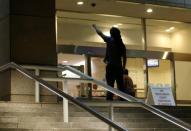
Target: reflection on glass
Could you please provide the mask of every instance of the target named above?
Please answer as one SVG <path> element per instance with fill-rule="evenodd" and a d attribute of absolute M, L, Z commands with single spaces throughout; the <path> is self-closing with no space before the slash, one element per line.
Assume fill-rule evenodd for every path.
<path fill-rule="evenodd" d="M 116 18 L 116 16 L 111 16 L 95 14 L 81 13 L 63 12 L 59 12 L 58 10 L 57 15 L 57 32 L 58 40 L 57 44 L 66 45 L 66 44 L 71 45 L 79 45 L 88 46 L 101 47 L 105 47 L 104 41 L 98 37 L 94 30 L 92 28 L 92 24 L 96 24 L 106 35 L 110 35 L 109 31 L 112 26 L 118 27 L 120 29 L 122 38 L 124 42 L 128 49 L 138 49 L 142 50 L 143 49 L 142 38 L 142 32 L 141 19 L 120 16 Z"/>
<path fill-rule="evenodd" d="M 144 82 L 145 82 L 144 71 L 144 59 L 140 58 L 127 58 L 127 63 L 126 67 L 129 71 L 129 75 L 132 79 L 133 80 L 134 88 L 136 92 L 135 96 L 139 98 L 144 98 L 146 96 L 145 92 L 146 93 L 145 89 L 146 89 Z"/>
<path fill-rule="evenodd" d="M 68 65 L 73 67 L 77 69 L 82 72 L 84 72 L 85 61 L 85 57 L 83 55 L 67 54 L 60 53 L 59 55 L 58 53 L 58 64 L 64 65 Z M 71 96 L 76 97 L 87 97 L 88 93 L 88 88 L 87 83 L 85 83 L 78 81 L 68 81 L 68 92 Z M 72 71 L 64 70 L 66 71 L 62 71 L 60 75 L 59 73 L 59 77 L 61 75 L 62 77 L 73 78 L 79 78 L 81 77 L 77 75 L 71 72 Z"/>
<path fill-rule="evenodd" d="M 148 80 L 149 84 L 157 85 L 161 85 L 162 86 L 167 85 L 172 86 L 172 81 L 171 83 L 172 79 L 171 72 L 170 60 L 157 60 L 156 59 L 158 66 L 156 66 L 148 67 Z"/>
<path fill-rule="evenodd" d="M 191 52 L 191 48 L 190 44 L 191 38 L 190 36 L 191 32 L 191 24 L 179 22 L 171 21 L 154 20 L 148 19 L 150 20 L 146 20 L 147 36 L 147 44 L 148 50 L 159 51 L 169 51 L 183 53 L 189 53 Z"/>

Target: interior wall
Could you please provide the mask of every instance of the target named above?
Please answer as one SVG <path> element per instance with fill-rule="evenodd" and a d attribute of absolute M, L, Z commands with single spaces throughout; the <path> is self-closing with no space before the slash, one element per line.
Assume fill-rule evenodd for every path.
<path fill-rule="evenodd" d="M 191 43 L 190 45 L 191 37 L 190 38 L 191 30 L 191 26 L 190 24 L 186 24 L 186 28 L 180 29 L 182 30 L 177 31 L 174 33 L 172 33 L 171 41 L 172 41 L 173 46 L 172 51 L 174 52 L 185 53 L 189 53 L 190 55 L 191 49 Z"/>
<path fill-rule="evenodd" d="M 148 74 L 149 84 L 163 84 L 163 85 L 167 84 L 171 86 L 172 82 L 171 84 L 171 77 L 172 79 L 171 72 L 171 68 L 170 64 L 171 65 L 169 60 L 159 60 L 159 67 L 152 67 L 148 68 Z"/>
<path fill-rule="evenodd" d="M 172 46 L 173 47 L 171 43 L 172 43 L 171 40 L 171 34 L 169 33 L 161 32 L 157 32 L 153 29 L 148 29 L 147 34 L 147 42 L 148 46 L 147 44 L 149 50 L 155 50 L 152 48 L 159 48 L 159 49 L 156 50 L 160 50 L 160 48 L 161 48 L 165 48 L 169 50 L 169 51 L 172 50 Z"/>
<path fill-rule="evenodd" d="M 0 0 L 0 65 L 6 64 L 6 63 L 10 62 L 10 35 L 9 28 L 10 30 L 9 21 L 10 21 L 9 16 L 9 0 Z M 0 72 L 0 100 L 9 100 L 10 98 L 10 71 L 5 71 L 7 72 Z"/>
<path fill-rule="evenodd" d="M 175 67 L 176 77 L 175 75 L 176 79 L 176 96 L 177 100 L 191 100 L 191 92 L 190 94 L 191 82 L 190 78 L 191 70 L 191 62 L 181 61 L 175 61 Z"/>

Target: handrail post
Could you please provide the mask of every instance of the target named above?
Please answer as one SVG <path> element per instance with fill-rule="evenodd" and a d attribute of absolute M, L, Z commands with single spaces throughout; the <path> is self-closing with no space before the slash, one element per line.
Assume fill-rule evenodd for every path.
<path fill-rule="evenodd" d="M 35 102 L 38 103 L 40 102 L 40 85 L 38 81 L 35 81 Z M 40 75 L 40 70 L 37 68 L 35 68 L 35 75 L 38 76 Z"/>
<path fill-rule="evenodd" d="M 109 111 L 109 120 L 110 118 L 113 122 L 114 118 L 114 113 L 113 108 L 114 108 L 112 103 L 110 103 L 109 107 L 108 105 Z M 109 131 L 113 131 L 113 129 L 110 125 L 109 127 Z"/>
<path fill-rule="evenodd" d="M 63 121 L 67 123 L 69 122 L 68 117 L 68 100 L 65 98 L 63 98 Z M 67 94 L 68 92 L 68 82 L 65 78 L 62 82 L 63 92 Z"/>

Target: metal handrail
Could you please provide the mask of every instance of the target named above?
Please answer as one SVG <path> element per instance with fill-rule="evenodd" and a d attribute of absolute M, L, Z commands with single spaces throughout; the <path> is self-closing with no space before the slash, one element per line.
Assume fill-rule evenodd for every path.
<path fill-rule="evenodd" d="M 70 71 L 80 76 L 84 79 L 91 81 L 99 85 L 100 85 L 108 91 L 112 92 L 112 93 L 117 95 L 131 102 L 135 102 L 140 105 L 147 110 L 170 122 L 188 131 L 191 131 L 191 125 L 177 118 L 170 115 L 169 114 L 162 111 L 152 106 L 147 104 L 142 101 L 131 96 L 118 90 L 114 88 L 113 88 L 105 83 L 105 82 L 98 80 L 95 79 L 77 70 L 76 69 L 69 66 L 60 66 L 56 67 L 47 67 L 46 69 L 50 69 L 57 71 L 69 70 Z M 40 69 L 45 69 L 44 67 Z M 30 66 L 25 66 L 28 67 Z"/>
<path fill-rule="evenodd" d="M 66 69 L 71 71 L 76 74 L 84 78 L 92 80 L 94 82 L 99 85 L 103 86 L 106 90 L 111 92 L 131 102 L 138 102 L 138 104 L 139 104 L 144 108 L 149 111 L 170 122 L 178 126 L 183 129 L 188 130 L 186 131 L 191 131 L 191 125 L 177 118 L 172 116 L 173 115 L 169 115 L 169 114 L 162 111 L 152 106 L 145 103 L 146 102 L 140 101 L 140 100 L 133 97 L 114 88 L 113 88 L 105 83 L 105 82 L 98 80 L 95 79 L 77 70 L 76 69 L 69 66 L 63 66 L 65 67 L 59 66 L 59 68 L 62 68 L 63 70 L 67 70 Z"/>
<path fill-rule="evenodd" d="M 6 64 L 2 66 L 0 66 L 0 71 L 2 71 L 6 70 L 10 68 L 14 68 L 15 69 L 29 78 L 39 82 L 39 84 L 46 88 L 52 92 L 59 96 L 67 99 L 71 101 L 77 105 L 84 109 L 99 119 L 116 129 L 120 131 L 128 131 L 128 130 L 115 123 L 111 120 L 100 114 L 93 109 L 80 102 L 80 101 L 65 93 L 61 90 L 51 85 L 45 81 L 43 80 L 39 77 L 35 75 L 34 75 L 22 67 L 18 65 L 13 62 Z"/>

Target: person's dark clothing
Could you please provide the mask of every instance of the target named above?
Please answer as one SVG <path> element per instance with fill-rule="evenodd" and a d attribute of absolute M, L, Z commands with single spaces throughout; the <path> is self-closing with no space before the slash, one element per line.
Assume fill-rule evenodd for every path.
<path fill-rule="evenodd" d="M 121 67 L 109 64 L 106 66 L 106 78 L 107 84 L 111 86 L 112 87 L 114 87 L 114 83 L 116 79 L 117 85 L 117 87 L 120 91 L 125 92 L 125 89 L 123 85 L 123 68 Z M 108 91 L 107 94 L 106 99 L 109 100 L 113 100 L 113 93 L 112 93 Z"/>
<path fill-rule="evenodd" d="M 115 40 L 111 37 L 106 37 L 104 38 L 103 38 L 106 43 L 107 43 L 106 48 L 106 52 L 104 62 L 107 64 L 109 64 L 117 66 L 122 67 L 122 62 L 121 58 L 125 53 L 126 55 L 126 50 L 125 46 L 122 41 L 121 39 Z"/>
<path fill-rule="evenodd" d="M 117 87 L 120 91 L 125 92 L 125 88 L 123 86 L 123 70 L 122 61 L 121 59 L 124 54 L 126 55 L 126 50 L 125 46 L 122 41 L 121 38 L 117 40 L 115 40 L 111 37 L 103 37 L 104 41 L 107 43 L 106 48 L 106 53 L 104 61 L 107 64 L 106 69 L 106 78 L 107 84 L 111 86 L 112 87 L 114 87 L 115 80 L 117 83 Z M 107 94 L 106 99 L 109 100 L 113 100 L 113 93 L 112 93 L 108 91 Z"/>
<path fill-rule="evenodd" d="M 135 91 L 133 86 L 133 82 L 131 78 L 128 76 L 124 76 L 124 79 L 123 79 L 125 91 L 126 93 L 134 97 L 135 97 Z"/>

